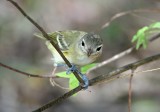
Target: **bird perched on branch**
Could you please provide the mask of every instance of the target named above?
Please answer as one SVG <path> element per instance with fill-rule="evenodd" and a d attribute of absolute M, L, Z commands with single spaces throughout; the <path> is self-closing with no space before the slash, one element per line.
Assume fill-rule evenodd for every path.
<path fill-rule="evenodd" d="M 48 34 L 51 39 L 57 44 L 64 55 L 72 65 L 72 67 L 67 70 L 67 74 L 69 74 L 72 70 L 72 72 L 75 71 L 80 75 L 84 82 L 83 88 L 87 88 L 89 84 L 88 79 L 88 78 L 78 70 L 76 66 L 81 66 L 89 64 L 93 62 L 101 55 L 103 46 L 102 41 L 102 40 L 99 35 L 93 33 L 89 33 L 81 31 L 69 30 L 71 31 L 59 31 L 53 32 Z M 46 44 L 48 48 L 51 52 L 53 56 L 54 64 L 54 66 L 64 66 L 65 64 L 64 60 L 62 58 L 56 50 L 48 40 L 46 40 Z M 35 34 L 35 36 L 45 39 L 42 35 L 38 34 Z"/>

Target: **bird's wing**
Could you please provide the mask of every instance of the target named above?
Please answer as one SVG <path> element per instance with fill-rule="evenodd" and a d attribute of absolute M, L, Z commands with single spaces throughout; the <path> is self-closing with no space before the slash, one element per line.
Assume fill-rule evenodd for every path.
<path fill-rule="evenodd" d="M 86 34 L 86 32 L 73 30 L 70 30 L 66 31 L 58 31 L 50 33 L 48 33 L 48 34 L 55 43 L 56 45 L 57 43 L 59 47 L 63 52 L 67 52 L 70 46 L 71 46 L 76 42 L 74 41 L 78 41 L 76 40 L 80 38 L 85 34 Z M 41 37 L 39 38 L 45 39 L 43 35 L 41 34 L 33 34 L 37 37 Z M 47 45 L 50 50 L 52 46 L 48 40 L 46 43 L 46 45 Z"/>

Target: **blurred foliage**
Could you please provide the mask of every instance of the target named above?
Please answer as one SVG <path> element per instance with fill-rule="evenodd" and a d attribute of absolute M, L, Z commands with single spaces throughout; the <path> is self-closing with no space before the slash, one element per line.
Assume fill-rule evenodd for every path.
<path fill-rule="evenodd" d="M 133 107 L 132 111 L 135 112 L 159 112 L 159 103 L 157 102 L 151 101 L 153 100 L 146 99 L 148 100 L 143 99 L 141 100 L 139 100 L 133 103 Z"/>
<path fill-rule="evenodd" d="M 142 45 L 144 49 L 147 48 L 148 41 L 147 38 L 148 37 L 152 34 L 152 35 L 158 32 L 160 32 L 160 22 L 157 22 L 152 24 L 148 26 L 146 26 L 144 27 L 139 30 L 138 30 L 137 34 L 133 36 L 132 42 L 133 42 L 137 41 L 136 45 L 136 49 L 139 49 L 141 45 Z"/>

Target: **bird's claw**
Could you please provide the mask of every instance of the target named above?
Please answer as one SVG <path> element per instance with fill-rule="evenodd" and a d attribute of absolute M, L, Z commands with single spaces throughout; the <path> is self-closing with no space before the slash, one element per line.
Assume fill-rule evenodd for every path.
<path fill-rule="evenodd" d="M 77 68 L 75 65 L 71 65 L 73 66 L 67 70 L 66 74 L 70 74 L 70 73 L 75 71 L 76 72 L 79 74 L 84 82 L 84 84 L 82 84 L 82 87 L 85 89 L 87 89 L 89 85 L 89 81 L 86 75 L 82 74 Z"/>
<path fill-rule="evenodd" d="M 82 87 L 85 89 L 87 89 L 89 85 L 89 81 L 86 75 L 85 75 L 81 73 L 81 76 L 84 82 L 84 84 L 82 84 Z"/>
<path fill-rule="evenodd" d="M 77 65 L 72 64 L 72 67 L 68 68 L 66 72 L 67 75 L 72 73 L 73 72 L 77 72 L 81 77 L 84 83 L 80 85 L 85 89 L 87 89 L 89 85 L 89 81 L 86 75 L 81 73 L 76 66 Z M 61 67 L 62 66 L 66 66 L 66 64 L 57 64 L 57 66 Z"/>
<path fill-rule="evenodd" d="M 68 68 L 66 72 L 67 76 L 69 74 L 71 74 L 71 72 L 78 71 L 77 67 L 74 65 L 71 66 L 73 67 Z"/>

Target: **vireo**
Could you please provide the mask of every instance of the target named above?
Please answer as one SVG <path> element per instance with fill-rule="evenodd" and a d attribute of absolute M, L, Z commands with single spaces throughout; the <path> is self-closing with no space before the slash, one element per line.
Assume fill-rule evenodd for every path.
<path fill-rule="evenodd" d="M 69 30 L 71 31 L 59 31 L 53 32 L 48 34 L 59 47 L 65 56 L 73 66 L 72 68 L 69 68 L 69 71 L 73 71 L 74 70 L 78 71 L 79 75 L 81 76 L 85 83 L 84 87 L 86 87 L 87 88 L 89 83 L 88 82 L 88 78 L 84 75 L 79 72 L 75 67 L 76 66 L 81 66 L 92 63 L 94 61 L 101 55 L 103 46 L 102 41 L 102 40 L 99 35 L 97 35 L 93 33 L 89 33 L 81 31 Z M 51 44 L 49 41 L 46 41 L 46 44 L 48 48 L 51 52 L 53 56 L 54 64 L 54 66 L 58 66 L 63 65 L 65 64 L 63 60 L 59 54 Z M 43 35 L 35 34 L 35 36 L 39 37 L 44 39 Z"/>

